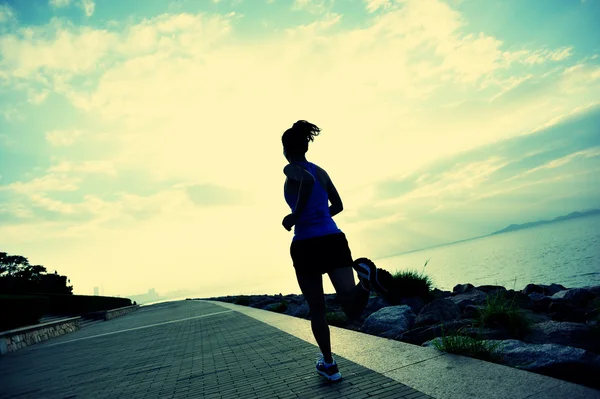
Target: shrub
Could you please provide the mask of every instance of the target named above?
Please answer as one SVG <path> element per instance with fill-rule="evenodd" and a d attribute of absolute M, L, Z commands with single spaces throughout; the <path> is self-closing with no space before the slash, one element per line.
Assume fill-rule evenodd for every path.
<path fill-rule="evenodd" d="M 488 295 L 483 307 L 479 309 L 479 317 L 475 324 L 482 327 L 497 328 L 504 328 L 508 331 L 510 335 L 516 338 L 523 338 L 529 331 L 532 323 L 523 311 L 515 304 L 514 300 L 510 300 L 501 292 Z"/>
<path fill-rule="evenodd" d="M 250 298 L 249 298 L 245 296 L 237 296 L 233 301 L 234 305 L 235 304 L 246 306 L 249 306 L 251 302 Z"/>
<path fill-rule="evenodd" d="M 425 274 L 424 270 L 430 260 L 425 262 L 422 271 L 412 270 L 414 269 L 398 271 L 392 275 L 392 300 L 397 301 L 403 297 L 427 297 L 433 287 L 433 282 L 431 277 Z"/>
<path fill-rule="evenodd" d="M 38 324 L 40 319 L 45 313 L 48 306 L 48 299 L 40 296 L 12 295 L 0 295 L 0 308 L 2 311 L 0 314 L 0 331 L 4 331 L 25 326 Z"/>
<path fill-rule="evenodd" d="M 40 296 L 48 298 L 48 313 L 58 315 L 82 315 L 88 313 L 114 309 L 133 305 L 131 300 L 127 298 L 81 295 L 55 294 L 45 294 Z"/>
<path fill-rule="evenodd" d="M 346 315 L 342 312 L 327 312 L 325 317 L 329 325 L 331 325 L 339 327 L 344 327 L 347 325 L 348 321 Z"/>
<path fill-rule="evenodd" d="M 487 341 L 479 340 L 475 338 L 464 335 L 461 328 L 450 335 L 446 335 L 442 325 L 442 336 L 432 342 L 436 349 L 449 353 L 467 356 L 488 361 L 497 361 L 501 359 L 502 353 L 499 342 L 492 343 Z"/>
<path fill-rule="evenodd" d="M 288 304 L 286 300 L 285 299 L 271 307 L 271 309 L 270 310 L 278 313 L 282 313 L 286 311 L 288 307 Z"/>

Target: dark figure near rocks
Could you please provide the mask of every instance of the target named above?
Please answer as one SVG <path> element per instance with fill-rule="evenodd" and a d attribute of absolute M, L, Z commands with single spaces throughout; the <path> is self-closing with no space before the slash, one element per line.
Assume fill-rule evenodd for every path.
<path fill-rule="evenodd" d="M 343 210 L 342 200 L 330 177 L 325 170 L 307 160 L 305 155 L 309 144 L 320 132 L 320 128 L 304 120 L 299 120 L 290 128 L 285 131 L 282 137 L 283 153 L 289 163 L 284 169 L 285 179 L 284 196 L 292 212 L 284 218 L 282 223 L 285 229 L 289 231 L 295 226 L 290 251 L 299 286 L 310 308 L 312 332 L 323 355 L 317 360 L 316 367 L 318 373 L 331 381 L 339 381 L 342 377 L 337 365 L 332 356 L 329 327 L 326 318 L 326 311 L 322 275 L 327 273 L 335 289 L 344 310 L 349 319 L 358 318 L 367 304 L 371 288 L 384 298 L 388 291 L 392 277 L 387 271 L 377 268 L 372 261 L 366 258 L 353 259 L 345 234 L 338 227 L 332 218 Z M 355 283 L 353 269 L 358 273 L 359 284 Z"/>

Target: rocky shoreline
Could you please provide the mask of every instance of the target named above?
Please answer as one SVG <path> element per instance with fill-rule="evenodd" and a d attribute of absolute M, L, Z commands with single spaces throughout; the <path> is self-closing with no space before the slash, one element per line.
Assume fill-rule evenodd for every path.
<path fill-rule="evenodd" d="M 569 289 L 559 284 L 542 285 L 530 284 L 520 291 L 510 290 L 502 286 L 486 285 L 476 287 L 470 284 L 459 284 L 451 291 L 432 290 L 427 295 L 411 297 L 398 297 L 391 303 L 382 297 L 372 296 L 359 319 L 351 321 L 347 319 L 335 294 L 326 294 L 327 320 L 332 325 L 416 345 L 431 346 L 450 352 L 476 357 L 600 389 L 600 312 L 600 286 Z M 248 306 L 306 319 L 310 319 L 309 309 L 302 295 L 280 295 L 247 295 L 203 298 Z"/>

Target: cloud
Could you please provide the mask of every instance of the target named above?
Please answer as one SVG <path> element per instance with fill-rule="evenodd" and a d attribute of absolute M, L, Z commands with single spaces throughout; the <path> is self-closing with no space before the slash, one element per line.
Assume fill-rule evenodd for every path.
<path fill-rule="evenodd" d="M 333 5 L 334 0 L 294 0 L 292 7 L 293 10 L 301 10 L 306 11 L 313 14 L 322 14 L 330 10 Z"/>
<path fill-rule="evenodd" d="M 92 16 L 95 10 L 95 4 L 94 0 L 81 0 L 81 7 L 83 8 L 85 15 L 89 17 Z"/>
<path fill-rule="evenodd" d="M 186 192 L 194 204 L 201 206 L 220 206 L 236 204 L 242 204 L 244 199 L 242 193 L 237 190 L 235 190 L 211 184 L 196 184 L 198 185 L 193 185 L 186 188 Z"/>
<path fill-rule="evenodd" d="M 48 142 L 52 145 L 56 147 L 73 145 L 77 140 L 78 138 L 82 136 L 83 132 L 79 130 L 75 129 L 69 130 L 53 130 L 45 133 L 45 137 Z"/>
<path fill-rule="evenodd" d="M 0 24 L 2 24 L 16 21 L 16 17 L 14 12 L 12 8 L 7 4 L 0 4 Z"/>
<path fill-rule="evenodd" d="M 379 9 L 386 9 L 391 7 L 392 5 L 392 0 L 363 0 L 366 2 L 366 6 L 367 10 L 371 13 L 378 10 Z"/>
<path fill-rule="evenodd" d="M 49 5 L 56 8 L 61 8 L 69 6 L 71 4 L 72 0 L 49 0 Z"/>

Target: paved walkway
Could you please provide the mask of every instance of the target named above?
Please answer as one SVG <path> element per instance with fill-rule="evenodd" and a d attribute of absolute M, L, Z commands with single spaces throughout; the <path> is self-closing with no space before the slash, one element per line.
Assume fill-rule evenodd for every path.
<path fill-rule="evenodd" d="M 377 398 L 422 399 L 430 397 L 389 377 L 336 355 L 344 380 L 331 385 L 314 371 L 318 348 L 309 342 L 250 316 L 214 303 L 198 301 L 180 301 L 144 307 L 131 314 L 112 320 L 88 326 L 82 330 L 0 357 L 0 398 L 147 398 Z"/>

